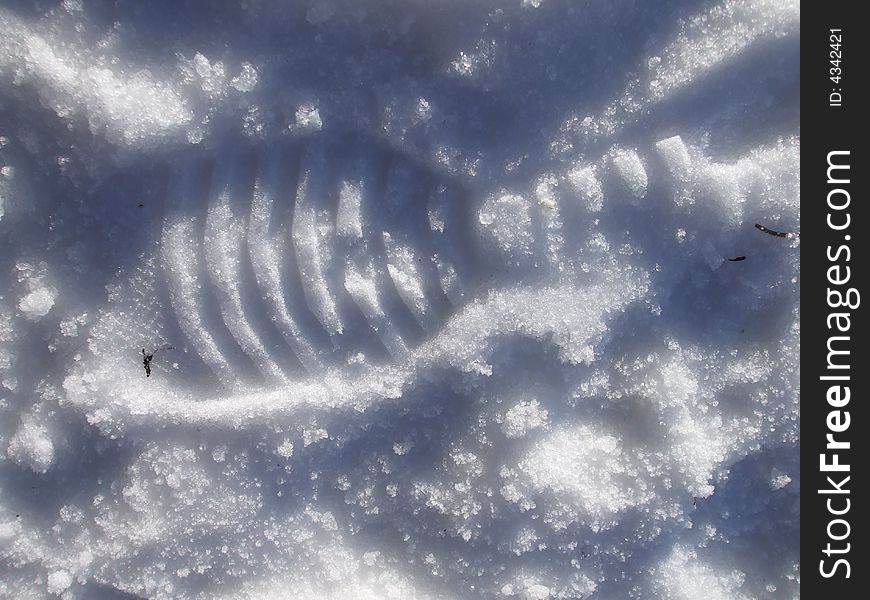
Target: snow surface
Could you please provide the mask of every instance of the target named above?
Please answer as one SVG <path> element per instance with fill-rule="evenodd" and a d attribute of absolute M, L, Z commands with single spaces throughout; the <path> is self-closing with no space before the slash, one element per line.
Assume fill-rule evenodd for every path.
<path fill-rule="evenodd" d="M 797 0 L 333 0 L 202 2 L 103 0 L 11 1 L 0 4 L 0 598 L 188 598 L 775 599 L 799 597 L 799 236 L 764 236 L 753 224 L 799 232 L 799 6 Z M 143 351 L 154 355 L 146 378 Z"/>

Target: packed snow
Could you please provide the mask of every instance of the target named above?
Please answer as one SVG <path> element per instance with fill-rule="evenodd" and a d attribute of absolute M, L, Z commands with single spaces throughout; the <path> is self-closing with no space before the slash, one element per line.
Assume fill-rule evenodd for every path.
<path fill-rule="evenodd" d="M 795 0 L 341 0 L 168 2 L 14 0 L 0 5 L 0 597 L 20 599 L 375 599 L 790 599 L 799 597 L 799 426 L 800 268 L 799 3 Z M 764 235 L 755 223 L 789 235 Z"/>

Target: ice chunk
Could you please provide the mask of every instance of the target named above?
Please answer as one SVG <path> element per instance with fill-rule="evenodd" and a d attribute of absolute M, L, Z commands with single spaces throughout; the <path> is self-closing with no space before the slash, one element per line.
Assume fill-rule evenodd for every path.
<path fill-rule="evenodd" d="M 687 149 L 680 136 L 673 136 L 656 143 L 656 148 L 660 156 L 673 176 L 683 183 L 688 182 L 692 175 L 692 162 Z"/>
<path fill-rule="evenodd" d="M 303 430 L 303 445 L 306 447 L 319 441 L 324 439 L 328 439 L 329 435 L 327 430 L 322 428 L 312 428 Z"/>
<path fill-rule="evenodd" d="M 242 65 L 241 71 L 237 76 L 232 79 L 231 84 L 234 88 L 241 92 L 250 92 L 257 86 L 258 80 L 258 73 L 255 67 L 247 62 Z"/>
<path fill-rule="evenodd" d="M 46 315 L 52 308 L 59 293 L 53 286 L 47 285 L 33 289 L 21 298 L 18 305 L 19 309 L 28 320 L 37 320 Z"/>
<path fill-rule="evenodd" d="M 277 447 L 276 452 L 278 455 L 286 459 L 288 459 L 292 457 L 294 451 L 294 447 L 292 442 L 288 439 L 284 439 L 284 441 Z"/>
<path fill-rule="evenodd" d="M 532 430 L 546 426 L 548 417 L 547 411 L 541 407 L 537 399 L 530 400 L 522 400 L 507 411 L 502 426 L 502 430 L 508 438 L 517 438 L 525 436 Z"/>
<path fill-rule="evenodd" d="M 47 581 L 47 589 L 50 594 L 59 595 L 68 589 L 73 584 L 73 577 L 67 570 L 58 570 L 49 574 Z"/>
<path fill-rule="evenodd" d="M 478 214 L 478 221 L 484 234 L 492 238 L 500 249 L 509 256 L 516 256 L 530 253 L 533 243 L 533 234 L 531 230 L 532 223 L 528 200 L 517 194 L 503 193 L 488 197 L 481 207 Z"/>
<path fill-rule="evenodd" d="M 320 130 L 323 126 L 323 122 L 321 118 L 319 110 L 315 104 L 303 104 L 296 110 L 295 117 L 295 124 L 291 125 L 291 129 L 297 131 L 315 131 Z"/>
<path fill-rule="evenodd" d="M 770 474 L 770 478 L 769 482 L 771 489 L 778 490 L 783 488 L 792 482 L 792 478 L 787 474 L 777 469 L 773 469 Z"/>
<path fill-rule="evenodd" d="M 644 165 L 636 151 L 632 150 L 627 150 L 619 149 L 614 151 L 611 158 L 614 169 L 617 175 L 626 187 L 636 199 L 643 198 L 646 194 L 648 179 Z"/>
<path fill-rule="evenodd" d="M 58 289 L 46 281 L 48 277 L 47 266 L 44 262 L 36 265 L 25 262 L 19 262 L 16 266 L 19 281 L 24 285 L 25 293 L 19 298 L 18 308 L 25 318 L 32 321 L 36 321 L 48 314 L 54 305 L 59 295 Z"/>
<path fill-rule="evenodd" d="M 224 65 L 220 60 L 213 63 L 201 52 L 198 52 L 194 55 L 193 62 L 194 69 L 200 80 L 200 84 L 204 92 L 213 96 L 223 94 L 226 88 L 226 74 Z"/>
<path fill-rule="evenodd" d="M 591 212 L 595 212 L 600 211 L 603 207 L 604 197 L 600 181 L 597 177 L 593 167 L 580 164 L 567 174 L 568 180 L 580 198 L 585 209 Z"/>
<path fill-rule="evenodd" d="M 55 459 L 55 447 L 47 426 L 31 414 L 23 418 L 9 444 L 7 451 L 7 456 L 16 463 L 39 473 L 44 473 L 50 468 Z"/>

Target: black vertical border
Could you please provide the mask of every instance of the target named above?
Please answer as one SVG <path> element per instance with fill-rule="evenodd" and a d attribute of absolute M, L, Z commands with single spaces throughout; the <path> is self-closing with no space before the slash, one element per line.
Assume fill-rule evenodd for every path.
<path fill-rule="evenodd" d="M 868 488 L 866 439 L 870 433 L 866 408 L 868 372 L 864 305 L 870 297 L 863 297 L 867 255 L 866 181 L 869 176 L 863 114 L 868 107 L 864 81 L 870 61 L 867 42 L 870 26 L 858 13 L 864 2 L 801 2 L 801 264 L 802 339 L 801 344 L 801 588 L 805 598 L 835 598 L 839 600 L 865 598 L 869 567 L 867 562 L 869 537 L 864 528 L 867 495 L 859 490 Z M 852 444 L 848 451 L 838 451 L 840 462 L 850 464 L 850 481 L 842 487 L 849 489 L 850 511 L 842 517 L 850 522 L 850 537 L 833 545 L 851 544 L 848 554 L 825 556 L 828 522 L 837 517 L 827 512 L 826 499 L 835 498 L 835 507 L 840 506 L 845 496 L 820 495 L 819 491 L 831 487 L 825 477 L 843 478 L 836 473 L 821 473 L 819 455 L 825 451 L 829 406 L 825 395 L 831 382 L 819 380 L 826 373 L 828 336 L 838 334 L 827 329 L 827 314 L 843 310 L 851 312 L 851 332 L 849 346 L 851 402 L 841 410 L 849 410 L 851 421 L 848 431 L 835 436 Z M 848 149 L 851 180 L 849 184 L 851 225 L 848 230 L 834 231 L 827 226 L 827 193 L 838 186 L 827 184 L 828 152 Z M 854 310 L 829 308 L 826 297 L 828 284 L 828 246 L 834 251 L 843 243 L 850 245 L 851 261 L 847 263 L 851 268 L 851 280 L 840 288 L 856 287 L 862 294 L 860 306 Z M 838 83 L 831 80 L 830 29 L 842 29 L 842 80 Z M 842 565 L 834 577 L 826 578 L 819 572 L 822 558 L 828 570 L 838 556 L 848 559 L 852 572 L 847 580 Z M 842 106 L 831 106 L 830 94 L 838 90 L 842 95 Z M 833 532 L 839 536 L 843 526 Z"/>

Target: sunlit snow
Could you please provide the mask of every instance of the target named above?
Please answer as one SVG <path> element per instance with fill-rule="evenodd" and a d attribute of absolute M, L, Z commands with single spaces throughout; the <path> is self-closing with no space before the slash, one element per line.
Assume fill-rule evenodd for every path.
<path fill-rule="evenodd" d="M 799 597 L 799 3 L 791 0 L 241 0 L 229 2 L 13 1 L 0 4 L 0 598 L 309 599 L 779 599 Z M 755 223 L 790 235 L 766 236 Z"/>

